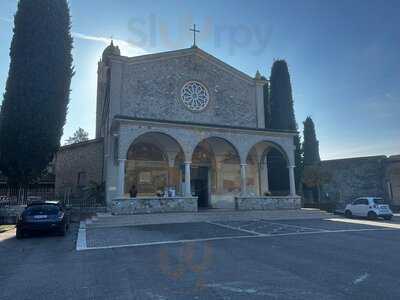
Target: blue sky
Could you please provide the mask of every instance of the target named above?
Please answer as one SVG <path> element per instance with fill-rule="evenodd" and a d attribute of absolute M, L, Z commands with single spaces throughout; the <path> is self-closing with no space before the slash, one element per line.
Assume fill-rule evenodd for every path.
<path fill-rule="evenodd" d="M 71 99 L 63 141 L 79 127 L 85 128 L 93 138 L 95 129 L 96 75 L 98 61 L 104 48 L 112 35 L 124 55 L 130 56 L 189 47 L 193 42 L 188 28 L 195 22 L 202 32 L 198 36 L 198 47 L 252 76 L 258 71 L 267 76 L 275 58 L 287 59 L 291 74 L 297 122 L 302 130 L 302 121 L 311 114 L 316 124 L 322 159 L 385 154 L 400 154 L 400 1 L 357 1 L 349 0 L 327 1 L 256 0 L 238 1 L 196 1 L 70 0 L 74 41 L 74 62 L 76 73 L 72 82 Z M 0 92 L 4 93 L 9 64 L 9 48 L 12 36 L 12 21 L 17 5 L 17 0 L 0 0 Z"/>

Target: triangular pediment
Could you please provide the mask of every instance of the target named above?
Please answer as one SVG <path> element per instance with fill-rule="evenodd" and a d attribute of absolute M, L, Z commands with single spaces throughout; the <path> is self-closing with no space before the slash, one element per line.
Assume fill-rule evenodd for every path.
<path fill-rule="evenodd" d="M 197 47 L 192 47 L 183 49 L 158 53 L 142 55 L 133 57 L 116 56 L 112 57 L 112 61 L 113 60 L 121 61 L 128 64 L 132 64 L 143 63 L 153 61 L 159 61 L 171 59 L 175 59 L 180 57 L 195 56 L 200 59 L 202 59 L 227 72 L 234 76 L 246 81 L 252 84 L 254 83 L 254 78 L 239 70 L 233 67 L 212 55 L 201 49 Z"/>

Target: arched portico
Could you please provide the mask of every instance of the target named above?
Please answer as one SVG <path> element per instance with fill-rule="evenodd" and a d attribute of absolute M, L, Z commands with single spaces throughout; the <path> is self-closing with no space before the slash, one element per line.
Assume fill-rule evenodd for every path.
<path fill-rule="evenodd" d="M 181 180 L 181 168 L 183 165 L 185 155 L 179 142 L 169 135 L 158 132 L 147 132 L 137 137 L 132 143 L 128 149 L 124 163 L 123 195 L 129 195 L 131 189 L 135 188 L 139 197 L 162 195 L 168 192 L 173 195 L 182 193 Z"/>
<path fill-rule="evenodd" d="M 210 136 L 200 141 L 194 149 L 192 155 L 192 161 L 190 170 L 191 174 L 191 184 L 192 194 L 198 197 L 198 201 L 199 207 L 211 207 L 218 208 L 234 206 L 234 197 L 240 194 L 241 189 L 240 170 L 240 158 L 238 152 L 233 144 L 224 138 L 214 136 Z"/>
<path fill-rule="evenodd" d="M 251 147 L 247 154 L 246 159 L 247 170 L 246 175 L 247 194 L 250 196 L 257 196 L 274 195 L 276 196 L 289 195 L 295 196 L 294 169 L 290 162 L 291 158 L 290 153 L 288 153 L 280 145 L 270 141 L 260 141 Z"/>
<path fill-rule="evenodd" d="M 161 125 L 155 122 L 143 121 L 124 121 L 118 126 L 114 126 L 111 146 L 114 159 L 110 166 L 110 170 L 115 170 L 115 173 L 108 172 L 110 177 L 108 193 L 117 202 L 122 199 L 120 203 L 132 203 L 132 209 L 137 204 L 147 211 L 157 210 L 146 206 L 152 201 L 166 210 L 179 210 L 184 208 L 197 209 L 197 205 L 215 208 L 223 208 L 252 209 L 259 206 L 250 203 L 274 203 L 273 208 L 284 204 L 287 199 L 297 199 L 295 192 L 293 170 L 294 154 L 293 138 L 289 134 L 226 128 L 195 128 L 184 125 Z M 279 177 L 285 177 L 284 182 L 289 182 L 290 192 L 288 196 L 286 183 L 285 194 L 274 187 L 273 179 L 266 180 L 267 177 L 275 177 L 277 165 L 285 172 L 284 176 L 278 175 L 278 181 L 282 182 Z M 175 191 L 176 197 L 161 197 L 156 194 L 171 188 Z M 138 199 L 130 199 L 129 192 L 132 185 L 138 186 Z M 201 192 L 205 201 L 196 201 Z M 272 197 L 266 197 L 268 189 L 273 192 Z M 114 179 L 116 188 L 114 193 L 112 183 Z M 280 163 L 276 163 L 278 155 Z"/>

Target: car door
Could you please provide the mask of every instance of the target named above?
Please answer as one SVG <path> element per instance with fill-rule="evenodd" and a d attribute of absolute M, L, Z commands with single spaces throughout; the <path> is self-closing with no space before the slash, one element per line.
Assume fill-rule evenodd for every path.
<path fill-rule="evenodd" d="M 361 207 L 362 199 L 357 199 L 355 200 L 354 200 L 351 206 L 351 210 L 352 214 L 356 216 L 360 216 L 361 210 L 360 205 Z"/>
<path fill-rule="evenodd" d="M 368 215 L 369 209 L 369 202 L 367 198 L 362 198 L 358 200 L 360 200 L 360 204 L 358 206 L 359 212 L 359 216 L 366 217 Z"/>

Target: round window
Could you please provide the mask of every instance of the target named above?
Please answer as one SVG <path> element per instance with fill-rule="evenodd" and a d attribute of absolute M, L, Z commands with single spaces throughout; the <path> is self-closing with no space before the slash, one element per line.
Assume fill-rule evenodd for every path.
<path fill-rule="evenodd" d="M 181 94 L 181 99 L 183 103 L 189 110 L 197 112 L 204 110 L 207 106 L 209 102 L 209 94 L 205 86 L 199 82 L 195 81 L 189 81 L 182 87 Z"/>

